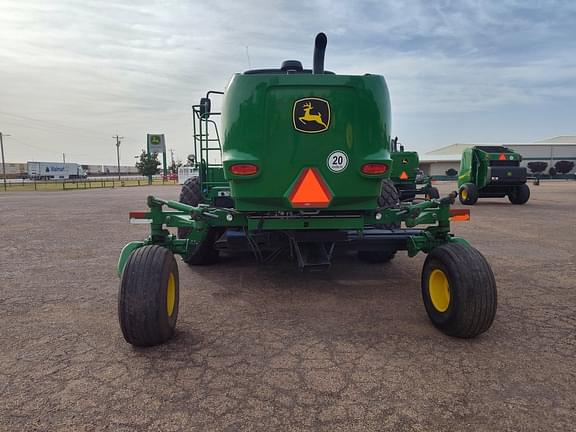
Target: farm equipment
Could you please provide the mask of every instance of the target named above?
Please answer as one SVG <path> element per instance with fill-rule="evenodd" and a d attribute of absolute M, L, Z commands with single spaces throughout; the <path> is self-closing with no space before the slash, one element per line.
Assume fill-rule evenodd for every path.
<path fill-rule="evenodd" d="M 400 201 L 413 201 L 417 195 L 422 195 L 426 200 L 440 198 L 438 189 L 432 186 L 430 177 L 426 176 L 418 177 L 419 157 L 417 152 L 409 151 L 405 151 L 404 146 L 398 143 L 398 136 L 392 140 L 391 152 L 392 166 L 390 170 L 390 178 L 397 190 Z M 424 186 L 419 188 L 419 184 Z"/>
<path fill-rule="evenodd" d="M 457 194 L 413 204 L 400 203 L 397 191 L 390 179 L 390 107 L 388 90 L 384 78 L 378 75 L 338 75 L 324 70 L 325 35 L 321 32 L 316 38 L 313 69 L 304 69 L 299 61 L 285 61 L 280 68 L 253 70 L 234 75 L 225 92 L 209 92 L 193 107 L 195 152 L 198 175 L 187 180 L 183 186 L 179 202 L 148 196 L 148 210 L 129 213 L 131 221 L 150 224 L 151 232 L 145 240 L 129 242 L 121 252 L 117 269 L 121 278 L 119 298 L 119 322 L 126 341 L 137 346 L 150 346 L 165 342 L 173 336 L 179 307 L 179 279 L 175 253 L 191 266 L 216 262 L 221 252 L 251 252 L 260 263 L 269 263 L 283 253 L 292 257 L 302 271 L 327 270 L 336 247 L 355 250 L 359 259 L 374 263 L 389 262 L 399 250 L 405 250 L 411 258 L 420 252 L 428 253 L 423 267 L 421 287 L 425 308 L 433 324 L 446 334 L 464 338 L 474 337 L 489 329 L 496 313 L 496 286 L 492 270 L 483 256 L 463 239 L 450 234 L 450 221 L 469 220 L 469 210 L 451 209 Z M 221 114 L 212 110 L 212 98 L 223 96 Z M 220 115 L 220 129 L 213 119 Z M 177 228 L 177 235 L 167 229 Z"/>
<path fill-rule="evenodd" d="M 526 182 L 526 167 L 520 167 L 521 155 L 503 146 L 476 146 L 464 150 L 461 160 L 460 173 L 458 178 L 459 198 L 461 203 L 467 205 L 474 205 L 479 198 L 491 197 L 500 198 L 507 196 L 512 204 L 524 204 L 529 200 L 530 190 Z"/>

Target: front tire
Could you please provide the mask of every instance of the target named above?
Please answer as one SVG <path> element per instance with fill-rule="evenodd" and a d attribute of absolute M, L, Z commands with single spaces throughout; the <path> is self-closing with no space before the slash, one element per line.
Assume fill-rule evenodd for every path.
<path fill-rule="evenodd" d="M 434 249 L 427 257 L 423 267 L 421 287 L 424 304 L 428 315 L 434 326 L 449 336 L 464 338 L 473 338 L 488 330 L 493 322 L 497 307 L 497 296 L 496 283 L 490 266 L 482 254 L 470 246 L 454 243 L 448 243 Z"/>
<path fill-rule="evenodd" d="M 439 190 L 435 187 L 429 187 L 425 195 L 426 199 L 428 200 L 435 199 L 439 199 L 440 197 Z"/>
<path fill-rule="evenodd" d="M 142 247 L 134 251 L 128 259 L 124 268 L 121 279 L 118 306 L 118 313 L 121 330 L 126 341 L 134 346 L 143 347 L 158 345 L 167 341 L 172 338 L 176 324 L 179 306 L 179 276 L 177 264 L 171 251 L 161 246 L 152 245 Z"/>
<path fill-rule="evenodd" d="M 526 203 L 530 197 L 530 190 L 528 184 L 523 184 L 511 190 L 508 196 L 509 201 L 513 204 L 521 205 Z"/>

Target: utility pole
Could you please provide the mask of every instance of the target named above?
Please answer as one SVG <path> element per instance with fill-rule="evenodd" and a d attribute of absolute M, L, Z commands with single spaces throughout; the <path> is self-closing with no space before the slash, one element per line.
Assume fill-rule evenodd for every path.
<path fill-rule="evenodd" d="M 175 168 L 174 151 L 173 149 L 168 150 L 170 151 L 171 157 L 171 168 Z"/>
<path fill-rule="evenodd" d="M 65 153 L 62 153 L 63 159 L 63 164 L 66 164 Z"/>
<path fill-rule="evenodd" d="M 119 150 L 121 142 L 120 140 L 125 138 L 117 135 L 112 137 L 116 139 L 117 154 L 117 158 L 118 176 L 119 181 L 120 179 L 120 159 Z"/>
<path fill-rule="evenodd" d="M 0 144 L 2 160 L 3 176 L 3 178 L 4 190 L 7 191 L 6 175 L 5 162 L 4 154 L 3 139 L 4 136 L 9 136 L 11 135 L 1 133 L 0 131 Z"/>

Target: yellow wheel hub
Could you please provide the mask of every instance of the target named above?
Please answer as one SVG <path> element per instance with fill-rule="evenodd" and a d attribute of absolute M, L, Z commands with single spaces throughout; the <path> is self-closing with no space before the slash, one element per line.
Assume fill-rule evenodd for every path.
<path fill-rule="evenodd" d="M 176 289 L 175 286 L 175 279 L 173 273 L 170 273 L 168 281 L 167 291 L 166 298 L 166 303 L 167 313 L 170 318 L 174 312 L 175 304 Z"/>
<path fill-rule="evenodd" d="M 428 284 L 429 295 L 434 308 L 439 312 L 444 312 L 449 308 L 451 298 L 448 279 L 443 271 L 439 269 L 435 269 L 430 274 Z"/>
<path fill-rule="evenodd" d="M 467 200 L 468 197 L 468 193 L 466 189 L 462 189 L 460 193 L 463 200 Z"/>

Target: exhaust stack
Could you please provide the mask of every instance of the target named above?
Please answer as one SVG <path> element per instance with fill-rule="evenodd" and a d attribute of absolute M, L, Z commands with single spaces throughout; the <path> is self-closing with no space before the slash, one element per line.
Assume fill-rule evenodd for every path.
<path fill-rule="evenodd" d="M 324 74 L 324 63 L 325 53 L 327 42 L 327 38 L 326 34 L 321 32 L 322 33 L 318 33 L 315 39 L 315 43 L 313 61 L 313 74 Z"/>

